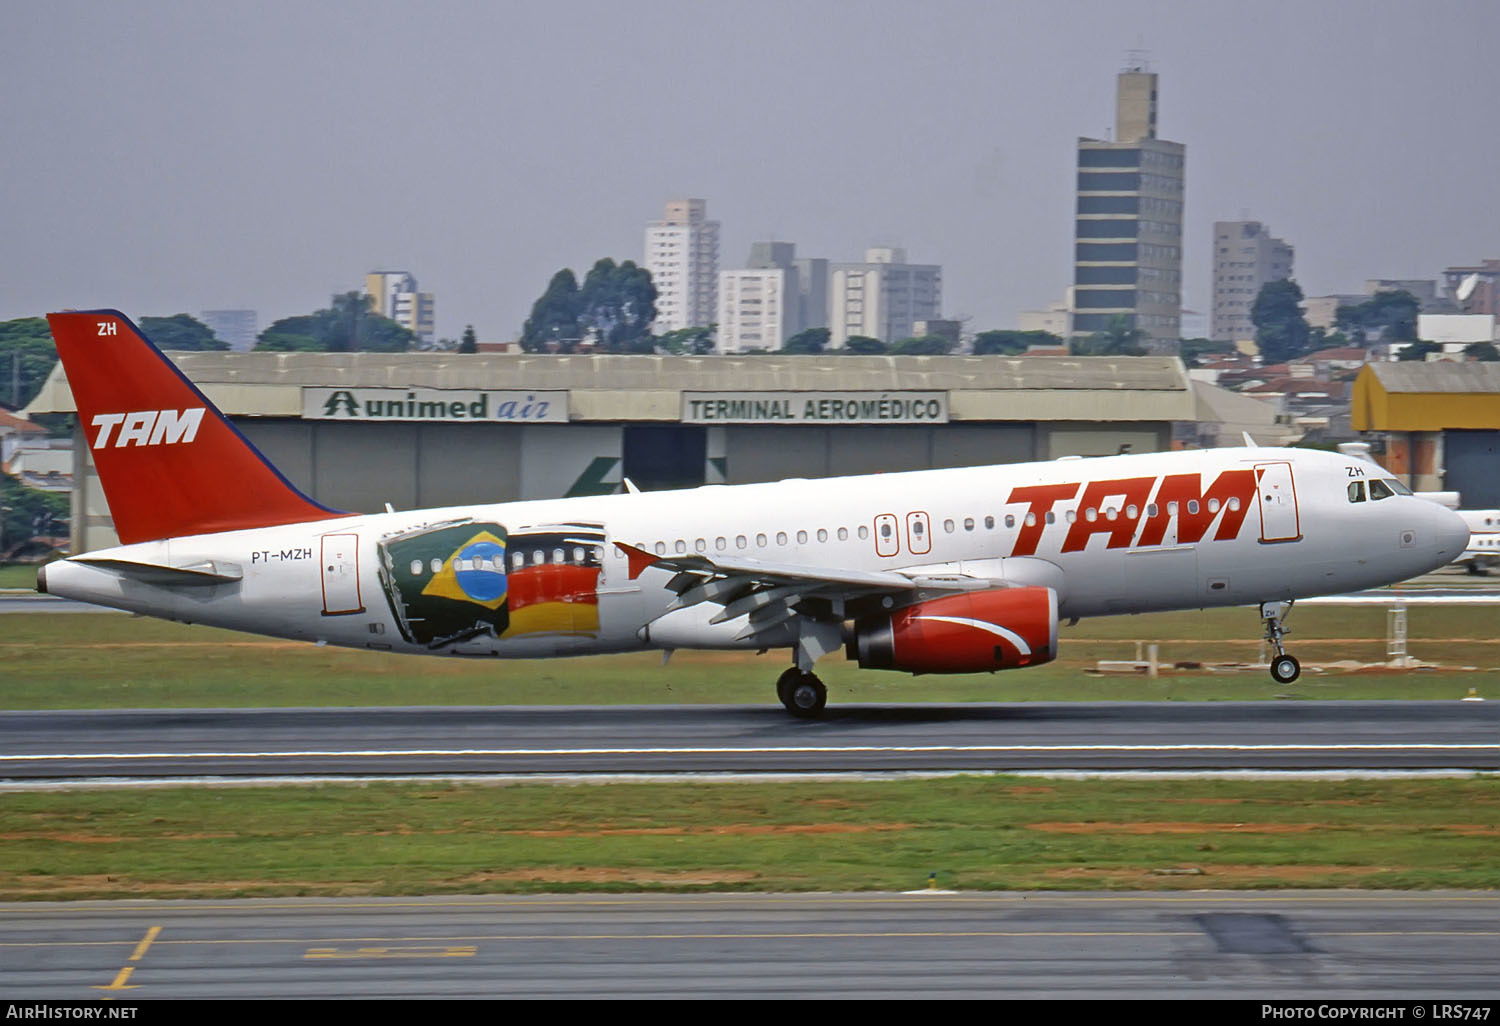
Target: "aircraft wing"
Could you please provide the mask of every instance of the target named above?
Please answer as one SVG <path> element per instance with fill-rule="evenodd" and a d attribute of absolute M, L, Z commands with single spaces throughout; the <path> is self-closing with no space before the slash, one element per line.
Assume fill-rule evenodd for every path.
<path fill-rule="evenodd" d="M 622 542 L 614 543 L 628 558 L 630 579 L 635 579 L 648 568 L 665 570 L 672 574 L 664 586 L 676 595 L 667 612 L 707 602 L 724 607 L 709 620 L 714 625 L 748 614 L 747 627 L 737 636 L 743 639 L 771 630 L 798 614 L 845 619 L 848 605 L 920 591 L 956 591 L 995 586 L 993 582 L 970 578 L 913 577 L 896 571 L 867 571 L 773 563 L 730 556 L 684 555 L 658 556 Z"/>

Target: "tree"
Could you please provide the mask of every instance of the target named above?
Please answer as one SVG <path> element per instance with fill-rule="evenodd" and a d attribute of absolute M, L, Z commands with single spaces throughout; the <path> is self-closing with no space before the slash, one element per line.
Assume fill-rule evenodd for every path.
<path fill-rule="evenodd" d="M 465 354 L 473 354 L 478 352 L 478 346 L 476 333 L 472 325 L 467 325 L 463 333 L 461 342 L 459 344 L 457 352 Z"/>
<path fill-rule="evenodd" d="M 1269 282 L 1262 286 L 1252 307 L 1251 318 L 1256 330 L 1256 338 L 1263 364 L 1279 364 L 1295 358 L 1306 352 L 1310 333 L 1301 305 L 1303 294 L 1296 282 L 1289 278 Z"/>
<path fill-rule="evenodd" d="M 1430 353 L 1440 352 L 1442 347 L 1436 343 L 1418 340 L 1411 343 L 1400 349 L 1397 354 L 1397 360 L 1403 362 L 1420 362 L 1425 361 Z"/>
<path fill-rule="evenodd" d="M 972 352 L 976 355 L 998 355 L 1007 356 L 1024 355 L 1032 346 L 1060 346 L 1064 343 L 1061 337 L 1049 332 L 1037 330 L 1028 331 L 1010 330 L 990 330 L 975 334 Z"/>
<path fill-rule="evenodd" d="M 1140 356 L 1146 353 L 1144 343 L 1145 333 L 1142 329 L 1135 327 L 1128 315 L 1116 314 L 1110 320 L 1106 329 L 1086 337 L 1072 340 L 1069 345 L 1072 356 Z"/>
<path fill-rule="evenodd" d="M 788 338 L 782 346 L 780 351 L 785 354 L 805 355 L 822 353 L 826 350 L 831 334 L 830 328 L 824 327 L 815 327 L 807 329 Z"/>
<path fill-rule="evenodd" d="M 1500 350 L 1491 342 L 1475 342 L 1465 346 L 1463 352 L 1468 359 L 1483 362 L 1495 362 L 1500 361 Z"/>
<path fill-rule="evenodd" d="M 230 349 L 229 345 L 216 337 L 208 326 L 185 312 L 166 317 L 142 317 L 139 325 L 143 333 L 160 349 L 166 351 L 220 351 Z"/>
<path fill-rule="evenodd" d="M 612 259 L 602 258 L 591 268 L 579 292 L 579 324 L 585 334 L 592 333 L 598 338 L 600 347 L 610 352 L 651 352 L 655 347 L 649 329 L 656 316 L 657 291 L 647 270 L 628 260 L 616 266 Z"/>
<path fill-rule="evenodd" d="M 46 321 L 42 318 L 23 318 L 0 323 L 0 403 L 19 409 L 28 404 L 38 393 L 57 361 L 57 353 Z"/>
<path fill-rule="evenodd" d="M 618 264 L 606 257 L 593 264 L 581 287 L 570 268 L 555 272 L 544 294 L 536 301 L 522 332 L 521 347 L 528 352 L 554 351 L 569 352 L 591 336 L 604 351 L 648 353 L 654 351 L 656 343 L 648 331 L 655 318 L 657 292 L 648 270 L 628 260 Z"/>
<path fill-rule="evenodd" d="M 955 343 L 948 338 L 932 335 L 899 340 L 890 347 L 890 353 L 898 355 L 947 355 L 954 347 Z"/>
<path fill-rule="evenodd" d="M 876 338 L 856 335 L 848 337 L 842 352 L 851 355 L 879 355 L 887 352 L 887 347 L 885 343 Z"/>
<path fill-rule="evenodd" d="M 1353 338 L 1355 344 L 1363 346 L 1371 334 L 1387 342 L 1413 342 L 1417 340 L 1417 318 L 1421 305 L 1414 295 L 1404 290 L 1377 291 L 1370 299 L 1358 304 L 1347 304 L 1339 306 L 1336 313 L 1336 325 Z"/>
<path fill-rule="evenodd" d="M 554 274 L 542 296 L 533 304 L 532 311 L 523 328 L 521 340 L 521 348 L 527 352 L 541 352 L 550 347 L 566 350 L 573 348 L 582 337 L 579 321 L 580 308 L 578 283 L 572 269 L 564 268 Z"/>
<path fill-rule="evenodd" d="M 25 487 L 15 478 L 8 475 L 0 475 L 0 553 L 8 552 L 35 536 L 54 536 L 67 533 L 70 500 L 68 494 L 43 491 Z"/>
<path fill-rule="evenodd" d="M 656 350 L 671 355 L 707 355 L 714 352 L 716 325 L 683 328 L 655 337 L 654 344 Z"/>
<path fill-rule="evenodd" d="M 271 324 L 258 337 L 255 350 L 351 352 L 355 351 L 398 352 L 408 350 L 415 338 L 412 332 L 390 319 L 371 311 L 373 297 L 357 292 L 347 292 L 331 298 L 329 307 L 310 314 L 283 318 Z"/>

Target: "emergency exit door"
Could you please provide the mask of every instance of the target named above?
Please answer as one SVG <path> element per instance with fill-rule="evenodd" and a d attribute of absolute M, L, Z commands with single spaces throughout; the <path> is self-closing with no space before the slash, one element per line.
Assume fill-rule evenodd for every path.
<path fill-rule="evenodd" d="M 321 565 L 324 616 L 357 614 L 365 611 L 361 599 L 358 572 L 358 535 L 350 533 L 344 534 L 330 534 L 322 536 Z"/>

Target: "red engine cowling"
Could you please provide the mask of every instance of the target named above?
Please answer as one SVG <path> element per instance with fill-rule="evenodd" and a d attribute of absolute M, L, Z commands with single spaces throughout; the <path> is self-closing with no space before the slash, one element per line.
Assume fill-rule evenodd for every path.
<path fill-rule="evenodd" d="M 902 670 L 917 673 L 968 673 L 1038 665 L 1056 658 L 1058 631 L 1056 591 L 1043 587 L 1020 587 L 957 594 L 923 602 L 887 614 L 858 621 L 847 640 L 847 655 L 862 667 Z"/>

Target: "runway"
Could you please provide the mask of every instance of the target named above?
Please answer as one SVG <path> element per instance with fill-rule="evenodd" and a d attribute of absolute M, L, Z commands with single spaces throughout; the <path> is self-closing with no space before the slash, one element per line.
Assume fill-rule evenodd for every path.
<path fill-rule="evenodd" d="M 1063 893 L 482 896 L 439 898 L 0 904 L 0 991 L 10 1000 L 213 998 L 651 998 L 1152 998 L 1494 1000 L 1493 966 L 1500 952 L 1500 896 L 1489 892 L 1181 892 L 1177 893 Z"/>
<path fill-rule="evenodd" d="M 778 706 L 471 707 L 466 708 L 58 711 L 0 713 L 0 780 L 45 780 L 502 774 L 864 773 L 887 771 L 1122 770 L 1500 770 L 1500 704 L 1489 702 L 1288 702 L 1025 703 L 930 706 L 840 705 L 818 721 L 794 720 Z"/>

